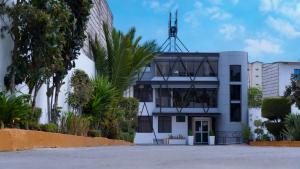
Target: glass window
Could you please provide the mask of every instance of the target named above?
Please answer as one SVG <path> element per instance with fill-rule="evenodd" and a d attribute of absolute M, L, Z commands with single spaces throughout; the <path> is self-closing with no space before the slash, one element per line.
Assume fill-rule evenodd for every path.
<path fill-rule="evenodd" d="M 241 120 L 241 107 L 240 103 L 231 103 L 230 106 L 230 121 L 233 122 L 240 122 Z"/>
<path fill-rule="evenodd" d="M 170 94 L 171 89 L 163 88 L 158 88 L 160 89 L 156 89 L 155 99 L 156 103 L 156 107 L 171 107 L 171 92 Z"/>
<path fill-rule="evenodd" d="M 161 62 L 156 62 L 156 76 L 169 76 L 170 72 L 170 68 L 169 63 L 168 61 L 159 61 Z"/>
<path fill-rule="evenodd" d="M 241 81 L 241 66 L 239 65 L 230 65 L 230 81 L 239 81 L 237 82 Z"/>
<path fill-rule="evenodd" d="M 144 133 L 151 133 L 153 132 L 152 127 L 153 123 L 152 122 L 152 118 L 153 120 L 152 116 L 138 116 L 138 121 L 137 132 Z"/>
<path fill-rule="evenodd" d="M 171 133 L 172 131 L 172 127 L 171 116 L 158 116 L 158 132 L 161 133 Z"/>
<path fill-rule="evenodd" d="M 230 85 L 230 99 L 233 100 L 240 100 L 241 98 L 241 86 L 239 85 Z"/>
<path fill-rule="evenodd" d="M 135 85 L 134 88 L 134 97 L 138 99 L 141 102 L 153 102 L 153 90 L 151 86 L 152 85 Z"/>
<path fill-rule="evenodd" d="M 294 75 L 296 80 L 300 80 L 300 69 L 294 69 Z"/>
<path fill-rule="evenodd" d="M 185 116 L 176 116 L 176 122 L 185 122 Z"/>

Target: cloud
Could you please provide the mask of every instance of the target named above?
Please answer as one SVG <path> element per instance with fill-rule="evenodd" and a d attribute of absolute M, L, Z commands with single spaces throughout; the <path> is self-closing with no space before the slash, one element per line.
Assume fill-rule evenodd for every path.
<path fill-rule="evenodd" d="M 223 35 L 226 40 L 232 40 L 236 34 L 244 33 L 245 31 L 245 27 L 241 25 L 225 24 L 219 29 L 219 33 Z"/>
<path fill-rule="evenodd" d="M 166 11 L 170 11 L 178 7 L 178 6 L 175 2 L 174 0 L 170 0 L 166 1 L 163 3 L 158 0 L 144 0 L 143 3 L 144 6 L 148 7 L 153 10 L 157 12 Z"/>
<path fill-rule="evenodd" d="M 215 5 L 220 5 L 224 4 L 223 0 L 209 0 L 209 2 Z M 230 2 L 234 5 L 238 4 L 239 2 L 239 0 L 230 0 Z M 227 0 L 226 1 L 227 3 Z"/>
<path fill-rule="evenodd" d="M 280 19 L 276 19 L 272 17 L 268 17 L 267 21 L 266 21 L 269 26 L 282 35 L 288 38 L 296 38 L 300 37 L 300 32 L 289 22 L 285 20 Z"/>
<path fill-rule="evenodd" d="M 259 9 L 264 12 L 268 12 L 273 10 L 277 10 L 281 1 L 282 0 L 262 0 L 260 1 L 260 5 Z"/>
<path fill-rule="evenodd" d="M 184 20 L 186 23 L 190 23 L 191 25 L 195 27 L 199 26 L 200 22 L 199 20 L 200 20 L 199 18 L 202 14 L 203 9 L 204 9 L 203 5 L 200 1 L 196 1 L 194 4 L 194 9 L 184 14 Z"/>
<path fill-rule="evenodd" d="M 257 56 L 270 55 L 274 55 L 281 54 L 282 53 L 282 49 L 280 44 L 279 44 L 274 41 L 266 39 L 261 38 L 257 39 L 253 39 L 249 38 L 250 39 L 246 39 L 245 42 L 246 45 L 244 49 L 246 51 L 249 53 L 249 56 Z"/>
<path fill-rule="evenodd" d="M 224 20 L 228 19 L 232 17 L 231 14 L 230 14 L 218 7 L 210 7 L 212 8 L 207 8 L 206 10 L 208 14 L 209 14 L 211 19 L 216 20 Z"/>

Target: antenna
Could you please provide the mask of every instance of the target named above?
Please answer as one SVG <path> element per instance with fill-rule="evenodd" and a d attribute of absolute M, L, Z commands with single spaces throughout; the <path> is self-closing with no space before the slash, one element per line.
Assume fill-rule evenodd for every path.
<path fill-rule="evenodd" d="M 179 38 L 177 35 L 178 31 L 178 11 L 176 10 L 175 14 L 175 18 L 173 18 L 172 14 L 170 11 L 169 18 L 169 22 L 168 29 L 169 36 L 162 45 L 160 49 L 161 49 L 162 52 L 167 52 L 165 51 L 172 52 L 189 52 L 189 51 Z M 177 39 L 178 41 L 180 43 L 177 43 Z M 183 51 L 184 50 L 186 51 Z"/>

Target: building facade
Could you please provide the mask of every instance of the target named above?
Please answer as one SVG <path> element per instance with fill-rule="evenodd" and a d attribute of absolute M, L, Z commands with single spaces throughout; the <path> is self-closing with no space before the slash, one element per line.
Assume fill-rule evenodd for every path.
<path fill-rule="evenodd" d="M 220 53 L 160 53 L 154 60 L 139 76 L 132 90 L 132 94 L 140 101 L 138 117 L 138 127 L 134 142 L 138 144 L 147 144 L 164 143 L 169 136 L 187 138 L 189 130 L 194 136 L 194 144 L 208 144 L 209 131 L 213 131 L 216 135 L 216 144 L 229 144 L 240 143 L 242 140 L 242 123 L 247 123 L 248 118 L 247 95 L 248 78 L 247 69 L 248 57 L 246 52 L 222 52 Z"/>
<path fill-rule="evenodd" d="M 251 87 L 257 87 L 261 89 L 262 89 L 262 71 L 263 63 L 258 61 L 254 61 L 256 62 L 249 63 L 248 66 L 248 86 Z"/>
<path fill-rule="evenodd" d="M 90 17 L 87 26 L 86 35 L 92 38 L 96 37 L 99 40 L 100 44 L 105 44 L 104 35 L 102 27 L 103 23 L 107 23 L 109 28 L 112 28 L 113 18 L 112 14 L 106 0 L 93 0 L 93 6 L 91 10 Z M 80 54 L 75 62 L 75 68 L 70 71 L 64 80 L 65 84 L 61 88 L 59 98 L 59 102 L 58 106 L 62 108 L 62 113 L 70 110 L 69 106 L 66 102 L 67 93 L 70 91 L 70 79 L 72 75 L 74 70 L 79 69 L 85 71 L 90 77 L 94 77 L 96 73 L 95 64 L 92 56 L 89 50 L 89 44 L 87 38 L 83 47 L 80 52 Z M 13 48 L 13 42 L 8 35 L 3 39 L 1 39 L 0 44 L 0 90 L 4 90 L 4 84 L 3 80 L 6 73 L 6 69 L 11 62 L 10 53 Z M 39 91 L 37 97 L 36 102 L 36 106 L 42 108 L 42 114 L 40 119 L 40 123 L 48 123 L 47 104 L 46 90 L 47 91 L 46 85 L 43 85 Z M 27 87 L 25 84 L 17 85 L 17 90 L 27 94 Z M 4 23 L 0 22 L 1 27 Z"/>

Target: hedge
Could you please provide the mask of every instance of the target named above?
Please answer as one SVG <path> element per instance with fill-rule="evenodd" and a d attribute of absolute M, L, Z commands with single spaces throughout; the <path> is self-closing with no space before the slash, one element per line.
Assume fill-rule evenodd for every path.
<path fill-rule="evenodd" d="M 266 98 L 263 100 L 262 107 L 262 116 L 270 120 L 279 120 L 283 121 L 286 116 L 291 113 L 291 106 L 290 102 L 287 98 L 279 97 L 277 98 Z"/>

